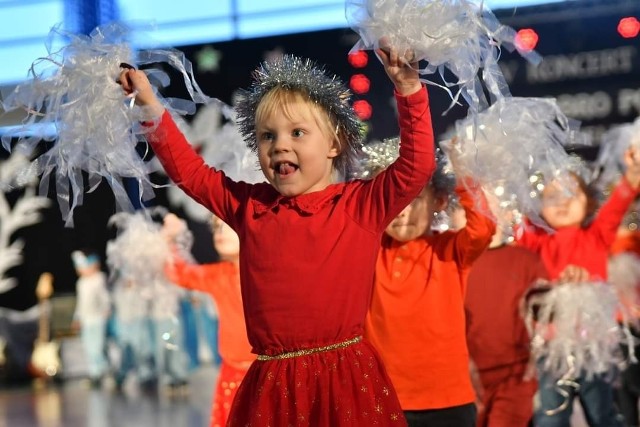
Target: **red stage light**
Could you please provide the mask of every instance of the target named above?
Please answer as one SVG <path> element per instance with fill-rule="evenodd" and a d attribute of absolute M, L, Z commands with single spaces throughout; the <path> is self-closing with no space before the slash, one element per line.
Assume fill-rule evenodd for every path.
<path fill-rule="evenodd" d="M 367 120 L 371 117 L 372 113 L 372 108 L 370 104 L 365 100 L 359 100 L 354 102 L 353 108 L 357 116 L 363 121 Z"/>
<path fill-rule="evenodd" d="M 355 68 L 363 68 L 367 65 L 368 61 L 368 55 L 365 51 L 361 50 L 355 52 L 348 55 L 348 60 L 351 65 Z"/>
<path fill-rule="evenodd" d="M 640 32 L 640 22 L 637 18 L 633 17 L 625 17 L 620 20 L 617 29 L 618 33 L 624 38 L 633 38 L 637 36 Z"/>
<path fill-rule="evenodd" d="M 364 94 L 369 92 L 370 86 L 370 80 L 363 74 L 356 74 L 351 77 L 349 86 L 354 93 L 359 94 Z"/>
<path fill-rule="evenodd" d="M 535 30 L 529 28 L 525 28 L 518 31 L 515 38 L 515 43 L 517 47 L 521 50 L 526 51 L 530 51 L 534 50 L 538 43 L 539 37 Z"/>

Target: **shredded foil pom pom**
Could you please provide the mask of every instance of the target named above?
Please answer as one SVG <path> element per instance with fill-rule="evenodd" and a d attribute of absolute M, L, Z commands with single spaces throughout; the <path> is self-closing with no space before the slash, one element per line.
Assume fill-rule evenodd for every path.
<path fill-rule="evenodd" d="M 610 283 L 614 286 L 622 302 L 626 307 L 631 316 L 629 321 L 635 322 L 634 327 L 640 327 L 639 321 L 640 317 L 640 257 L 634 253 L 629 252 L 625 252 L 610 257 L 608 261 L 608 274 Z"/>
<path fill-rule="evenodd" d="M 115 225 L 118 229 L 118 234 L 116 238 L 108 242 L 106 250 L 107 263 L 112 272 L 132 280 L 136 283 L 150 284 L 156 281 L 164 281 L 164 271 L 165 265 L 170 256 L 170 248 L 169 244 L 161 231 L 161 225 L 151 220 L 148 212 L 138 212 L 134 213 L 120 212 L 112 216 L 109 221 L 109 225 Z"/>
<path fill-rule="evenodd" d="M 544 358 L 544 369 L 557 379 L 574 379 L 580 376 L 590 377 L 608 372 L 624 361 L 619 349 L 620 343 L 633 344 L 633 340 L 627 328 L 619 326 L 616 320 L 616 314 L 625 310 L 612 286 L 602 283 L 569 283 L 553 287 L 546 295 L 540 308 L 532 342 L 532 352 L 536 358 Z M 631 353 L 630 358 L 635 361 L 635 356 Z"/>
<path fill-rule="evenodd" d="M 338 125 L 337 134 L 344 133 L 347 146 L 343 154 L 335 159 L 335 168 L 344 176 L 348 176 L 362 141 L 362 129 L 361 124 L 348 101 L 351 95 L 349 91 L 337 76 L 327 74 L 325 70 L 317 65 L 313 61 L 296 57 L 291 55 L 286 55 L 272 62 L 265 62 L 253 73 L 253 82 L 249 90 L 242 93 L 236 106 L 237 122 L 241 133 L 250 149 L 255 151 L 257 147 L 255 124 L 255 119 L 258 106 L 265 95 L 273 89 L 277 87 L 306 94 L 312 101 L 320 105 L 331 116 L 336 118 Z"/>
<path fill-rule="evenodd" d="M 141 200 L 147 200 L 153 196 L 153 185 L 148 178 L 148 169 L 136 151 L 138 136 L 152 129 L 140 126 L 139 122 L 148 118 L 144 109 L 134 106 L 133 97 L 127 97 L 116 80 L 121 72 L 121 63 L 145 64 L 166 62 L 181 73 L 193 101 L 170 99 L 162 99 L 169 111 L 179 114 L 196 112 L 194 102 L 208 102 L 212 100 L 205 96 L 194 81 L 191 65 L 180 52 L 173 50 L 151 50 L 135 53 L 126 41 L 128 30 L 117 23 L 97 28 L 88 36 L 66 33 L 54 28 L 50 34 L 50 44 L 58 35 L 70 40 L 67 45 L 54 53 L 49 46 L 49 56 L 34 61 L 30 72 L 32 78 L 16 87 L 3 101 L 4 110 L 25 109 L 29 116 L 15 134 L 10 133 L 3 135 L 3 144 L 8 150 L 11 137 L 18 136 L 21 149 L 27 153 L 32 153 L 41 141 L 55 141 L 53 147 L 34 161 L 33 166 L 37 174 L 41 175 L 40 192 L 47 194 L 50 178 L 54 177 L 60 209 L 67 225 L 73 225 L 73 209 L 82 203 L 85 185 L 92 191 L 104 178 L 112 188 L 119 209 L 133 211 L 133 206 L 122 183 L 122 177 L 134 178 L 138 183 Z M 169 81 L 167 74 L 162 71 L 152 69 L 147 72 L 151 81 L 165 86 Z M 83 179 L 83 173 L 87 174 L 87 183 Z"/>
<path fill-rule="evenodd" d="M 363 146 L 358 161 L 357 165 L 352 174 L 352 179 L 371 179 L 392 164 L 399 156 L 400 139 L 396 137 L 379 141 L 373 141 Z M 446 156 L 439 148 L 435 152 L 436 168 L 430 182 L 436 193 L 451 195 L 456 185 L 456 177 Z"/>
<path fill-rule="evenodd" d="M 567 118 L 552 99 L 512 97 L 501 100 L 476 116 L 470 116 L 456 123 L 455 138 L 439 143 L 447 155 L 456 157 L 456 172 L 464 176 L 470 176 L 485 189 L 493 216 L 497 218 L 500 226 L 508 233 L 513 221 L 524 215 L 534 224 L 546 229 L 550 229 L 540 215 L 542 207 L 541 196 L 545 186 L 554 181 L 560 185 L 567 194 L 574 194 L 576 186 L 568 173 L 573 172 L 581 176 L 586 173 L 580 169 L 581 165 L 569 156 L 563 148 L 564 143 L 575 140 L 576 124 Z M 479 210 L 482 203 L 478 203 Z"/>
<path fill-rule="evenodd" d="M 497 99 L 509 95 L 508 87 L 497 62 L 501 45 L 511 50 L 515 49 L 530 62 L 539 63 L 540 57 L 535 52 L 523 50 L 515 43 L 515 31 L 509 27 L 501 25 L 491 11 L 481 2 L 465 0 L 348 0 L 346 6 L 347 19 L 351 27 L 361 38 L 351 50 L 376 49 L 393 45 L 401 54 L 412 51 L 414 61 L 425 60 L 429 64 L 419 72 L 423 75 L 439 73 L 445 86 L 426 80 L 426 83 L 443 87 L 452 97 L 452 106 L 457 103 L 460 95 L 467 101 L 472 111 L 478 111 L 489 106 L 482 89 L 482 83 L 492 98 Z M 444 69 L 450 70 L 457 80 L 449 83 Z M 457 93 L 453 95 L 449 88 L 459 86 Z M 481 69 L 482 80 L 477 78 Z"/>

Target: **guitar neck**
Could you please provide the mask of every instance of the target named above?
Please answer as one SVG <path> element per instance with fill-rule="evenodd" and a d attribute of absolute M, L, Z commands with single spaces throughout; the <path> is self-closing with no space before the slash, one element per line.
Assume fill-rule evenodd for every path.
<path fill-rule="evenodd" d="M 49 311 L 50 304 L 48 299 L 46 300 L 41 300 L 38 302 L 39 312 L 38 337 L 38 341 L 43 342 L 48 342 L 50 339 Z"/>

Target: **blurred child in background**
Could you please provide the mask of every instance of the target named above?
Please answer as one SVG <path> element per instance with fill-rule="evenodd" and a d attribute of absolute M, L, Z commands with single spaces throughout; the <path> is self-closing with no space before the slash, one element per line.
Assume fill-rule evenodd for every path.
<path fill-rule="evenodd" d="M 107 286 L 106 274 L 101 271 L 101 264 L 97 254 L 90 251 L 74 251 L 71 256 L 78 278 L 76 285 L 76 306 L 73 318 L 73 329 L 79 329 L 88 364 L 88 372 L 92 387 L 101 387 L 103 377 L 107 372 L 108 366 L 105 343 L 106 337 L 106 328 L 111 309 L 111 301 Z"/>
<path fill-rule="evenodd" d="M 212 264 L 198 265 L 186 261 L 178 250 L 174 250 L 174 258 L 167 268 L 167 275 L 170 281 L 185 288 L 205 292 L 213 297 L 218 308 L 219 318 L 219 350 L 221 357 L 221 362 L 214 397 L 212 412 L 211 427 L 226 426 L 230 409 L 237 390 L 251 364 L 256 358 L 248 341 L 242 303 L 238 262 L 239 262 L 240 246 L 237 234 L 226 224 L 214 215 L 212 219 L 213 245 L 221 261 Z M 187 226 L 172 213 L 164 218 L 164 232 L 171 241 L 179 230 Z"/>

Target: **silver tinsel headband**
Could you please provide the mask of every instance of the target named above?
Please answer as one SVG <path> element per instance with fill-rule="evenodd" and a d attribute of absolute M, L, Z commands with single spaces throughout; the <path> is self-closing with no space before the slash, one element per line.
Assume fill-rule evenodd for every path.
<path fill-rule="evenodd" d="M 362 155 L 352 176 L 354 179 L 370 179 L 393 163 L 399 156 L 399 151 L 400 141 L 399 136 L 381 141 L 375 141 L 362 147 Z M 430 182 L 435 192 L 442 194 L 450 194 L 455 189 L 456 181 L 456 177 L 449 165 L 446 155 L 438 148 L 435 153 L 436 163 L 436 168 Z"/>
<path fill-rule="evenodd" d="M 343 147 L 342 154 L 335 161 L 335 168 L 346 177 L 361 146 L 363 133 L 361 123 L 348 102 L 351 94 L 337 76 L 328 75 L 324 68 L 317 66 L 313 61 L 289 55 L 285 55 L 276 61 L 263 63 L 253 72 L 253 82 L 249 89 L 243 92 L 240 100 L 235 107 L 237 124 L 249 148 L 253 151 L 257 150 L 255 119 L 258 106 L 266 94 L 276 87 L 305 94 L 315 103 L 319 105 L 331 116 L 335 117 L 339 127 L 344 133 L 347 147 Z"/>

